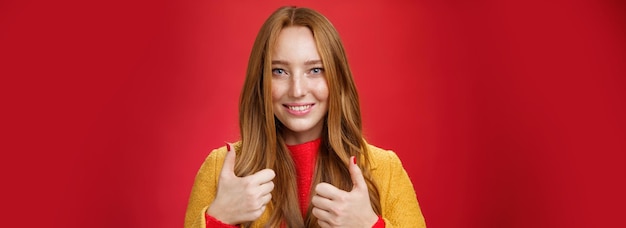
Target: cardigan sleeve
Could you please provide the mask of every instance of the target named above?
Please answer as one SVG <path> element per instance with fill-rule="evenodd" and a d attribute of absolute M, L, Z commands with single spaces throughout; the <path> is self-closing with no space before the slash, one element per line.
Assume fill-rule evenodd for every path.
<path fill-rule="evenodd" d="M 211 216 L 207 214 L 205 214 L 206 222 L 206 227 L 209 228 L 235 228 L 239 226 L 226 224 Z"/>
<path fill-rule="evenodd" d="M 184 228 L 205 228 L 207 223 L 205 215 L 210 204 L 215 198 L 218 180 L 223 163 L 224 156 L 226 152 L 225 146 L 211 152 L 207 157 L 201 166 L 195 178 L 192 188 L 185 217 Z"/>
<path fill-rule="evenodd" d="M 389 170 L 387 178 L 386 186 L 381 186 L 384 191 L 379 194 L 384 194 L 381 206 L 383 211 L 382 215 L 386 228 L 399 227 L 415 227 L 422 228 L 426 227 L 424 218 L 421 212 L 413 186 L 407 173 L 397 155 L 393 151 L 388 151 L 386 160 L 388 161 L 386 167 L 380 167 L 380 168 Z"/>

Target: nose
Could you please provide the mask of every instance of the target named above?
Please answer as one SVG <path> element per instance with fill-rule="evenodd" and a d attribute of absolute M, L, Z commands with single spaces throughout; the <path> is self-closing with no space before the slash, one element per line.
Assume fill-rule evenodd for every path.
<path fill-rule="evenodd" d="M 290 89 L 290 93 L 289 91 L 290 96 L 295 97 L 302 97 L 306 95 L 307 89 L 307 83 L 304 75 L 300 74 L 296 75 L 295 75 L 291 78 Z"/>

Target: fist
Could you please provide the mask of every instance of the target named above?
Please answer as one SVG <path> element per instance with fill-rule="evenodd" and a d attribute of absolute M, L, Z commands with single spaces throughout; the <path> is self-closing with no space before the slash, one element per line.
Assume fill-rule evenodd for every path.
<path fill-rule="evenodd" d="M 235 225 L 256 220 L 262 215 L 266 208 L 266 206 L 271 200 L 271 192 L 274 188 L 274 184 L 272 181 L 275 176 L 275 172 L 270 169 L 264 169 L 252 175 L 244 177 L 239 177 L 235 175 L 234 170 L 236 154 L 231 144 L 227 144 L 227 153 L 225 157 L 222 169 L 219 176 L 216 196 L 214 200 L 207 210 L 207 214 L 227 224 Z"/>
<path fill-rule="evenodd" d="M 331 227 L 372 227 L 378 221 L 378 217 L 372 209 L 369 196 L 368 188 L 360 168 L 356 164 L 356 157 L 351 157 L 351 162 L 349 166 L 349 170 L 353 183 L 353 189 L 349 192 L 344 191 L 335 187 L 327 183 L 320 183 L 315 188 L 315 195 L 312 199 L 313 208 L 311 213 L 318 219 L 318 223 L 322 228 Z"/>

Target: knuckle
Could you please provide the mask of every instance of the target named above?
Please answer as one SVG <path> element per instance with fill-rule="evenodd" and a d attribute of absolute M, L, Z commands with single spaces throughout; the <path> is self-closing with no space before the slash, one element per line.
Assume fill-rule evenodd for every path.
<path fill-rule="evenodd" d="M 275 186 L 276 185 L 272 182 L 274 181 L 270 181 L 269 183 L 270 187 L 270 190 L 273 190 Z"/>
<path fill-rule="evenodd" d="M 263 213 L 265 209 L 265 207 L 261 207 L 260 209 L 255 210 L 252 214 L 255 218 L 255 219 L 261 216 Z"/>
<path fill-rule="evenodd" d="M 254 207 L 257 211 L 260 210 L 264 207 L 264 203 L 263 202 L 259 200 L 259 202 L 258 200 L 255 204 L 255 207 Z"/>
<path fill-rule="evenodd" d="M 327 222 L 331 225 L 334 226 L 338 226 L 339 224 L 337 217 L 334 217 L 332 218 Z"/>
<path fill-rule="evenodd" d="M 343 202 L 347 202 L 348 200 L 348 199 L 347 195 L 343 194 L 339 194 L 338 199 L 337 197 L 338 201 Z"/>
<path fill-rule="evenodd" d="M 346 210 L 345 205 L 339 205 L 334 207 L 334 213 L 338 216 L 343 216 L 345 211 Z"/>
<path fill-rule="evenodd" d="M 254 204 L 258 198 L 253 194 L 247 193 L 249 192 L 244 192 L 242 198 L 246 200 L 249 204 Z"/>
<path fill-rule="evenodd" d="M 247 182 L 245 183 L 244 184 L 244 193 L 247 195 L 255 195 L 257 192 L 255 188 L 253 187 L 251 183 Z"/>
<path fill-rule="evenodd" d="M 315 206 L 318 204 L 318 196 L 313 196 L 311 199 L 311 203 L 314 207 Z"/>
<path fill-rule="evenodd" d="M 330 208 L 330 212 L 335 215 L 340 215 L 341 213 L 341 209 L 337 206 L 333 206 Z"/>
<path fill-rule="evenodd" d="M 321 184 L 317 184 L 315 188 L 315 191 L 318 192 L 323 191 L 324 187 L 324 183 L 319 183 Z"/>
<path fill-rule="evenodd" d="M 252 193 L 254 198 L 260 201 L 260 199 L 261 201 L 264 197 L 263 193 L 262 193 L 258 191 L 254 191 L 254 193 Z"/>

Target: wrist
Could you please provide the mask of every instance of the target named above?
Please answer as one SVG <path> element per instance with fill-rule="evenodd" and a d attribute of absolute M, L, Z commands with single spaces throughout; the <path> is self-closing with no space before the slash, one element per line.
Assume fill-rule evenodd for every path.
<path fill-rule="evenodd" d="M 366 220 L 368 225 L 367 227 L 375 227 L 375 226 L 379 221 L 380 217 L 376 214 L 375 213 L 371 216 L 368 216 L 370 217 Z"/>
<path fill-rule="evenodd" d="M 205 213 L 206 216 L 210 217 L 219 222 L 228 225 L 235 225 L 225 217 L 220 213 L 219 214 L 220 210 L 217 210 L 211 206 L 214 206 L 213 205 L 209 206 Z"/>
<path fill-rule="evenodd" d="M 385 228 L 386 226 L 385 227 L 385 222 L 382 217 L 383 216 L 378 216 L 378 218 L 376 222 L 372 227 L 373 228 Z"/>

